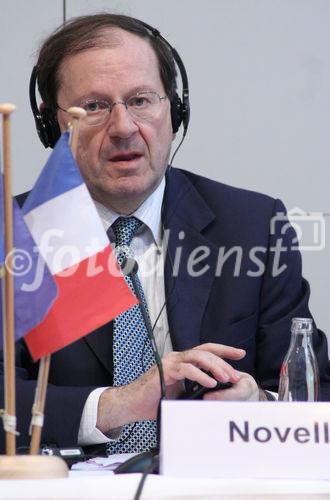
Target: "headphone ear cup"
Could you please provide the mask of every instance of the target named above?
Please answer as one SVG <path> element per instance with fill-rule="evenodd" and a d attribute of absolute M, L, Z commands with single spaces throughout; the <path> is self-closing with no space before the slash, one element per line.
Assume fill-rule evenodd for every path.
<path fill-rule="evenodd" d="M 40 117 L 38 117 L 38 124 L 37 128 L 39 136 L 41 140 L 45 147 L 49 147 L 53 148 L 58 140 L 61 134 L 59 126 L 56 117 L 54 116 L 54 112 L 49 109 L 50 108 L 45 108 L 41 113 Z"/>
<path fill-rule="evenodd" d="M 173 134 L 177 132 L 182 122 L 183 117 L 183 113 L 182 102 L 180 98 L 177 93 L 175 93 L 171 102 L 171 117 Z"/>

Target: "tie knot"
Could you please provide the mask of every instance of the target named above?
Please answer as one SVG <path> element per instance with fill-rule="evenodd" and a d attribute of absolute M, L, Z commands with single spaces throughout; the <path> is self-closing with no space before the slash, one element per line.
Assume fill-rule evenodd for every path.
<path fill-rule="evenodd" d="M 116 241 L 116 246 L 129 246 L 135 233 L 142 223 L 140 220 L 133 216 L 131 217 L 120 217 L 112 224 L 112 228 L 114 232 Z"/>

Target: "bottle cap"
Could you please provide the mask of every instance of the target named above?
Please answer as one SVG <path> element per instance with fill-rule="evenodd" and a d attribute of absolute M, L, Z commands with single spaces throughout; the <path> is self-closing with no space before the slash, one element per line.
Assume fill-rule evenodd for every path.
<path fill-rule="evenodd" d="M 313 329 L 313 320 L 310 318 L 292 318 L 291 332 L 300 333 L 312 333 Z"/>

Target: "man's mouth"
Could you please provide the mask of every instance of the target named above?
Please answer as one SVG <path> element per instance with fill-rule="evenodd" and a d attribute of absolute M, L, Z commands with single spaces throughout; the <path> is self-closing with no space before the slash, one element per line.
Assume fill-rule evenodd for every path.
<path fill-rule="evenodd" d="M 135 152 L 131 152 L 129 153 L 123 153 L 112 156 L 109 160 L 112 162 L 127 162 L 138 159 L 139 158 L 143 156 L 141 153 Z"/>

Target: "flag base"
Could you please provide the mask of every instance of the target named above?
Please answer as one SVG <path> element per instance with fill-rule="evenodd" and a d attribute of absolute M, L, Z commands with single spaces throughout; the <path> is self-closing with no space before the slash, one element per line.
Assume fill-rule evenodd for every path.
<path fill-rule="evenodd" d="M 4 455 L 0 455 L 0 480 L 5 479 L 44 479 L 63 478 L 68 476 L 68 468 L 64 460 L 57 456 L 37 455 L 18 455 L 12 456 Z"/>

